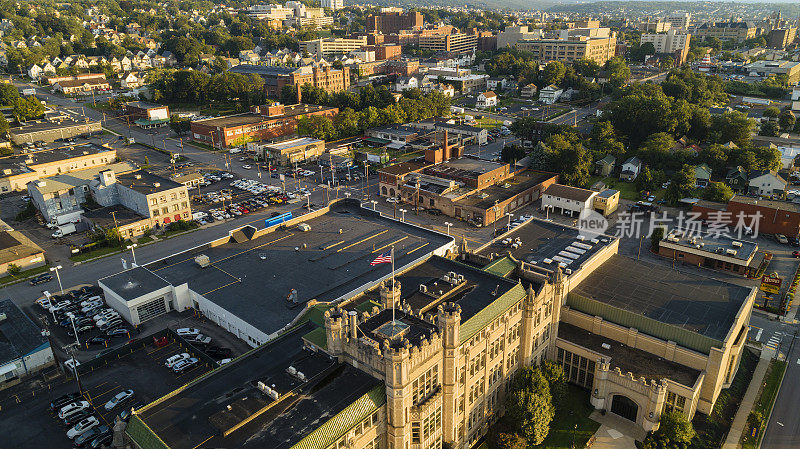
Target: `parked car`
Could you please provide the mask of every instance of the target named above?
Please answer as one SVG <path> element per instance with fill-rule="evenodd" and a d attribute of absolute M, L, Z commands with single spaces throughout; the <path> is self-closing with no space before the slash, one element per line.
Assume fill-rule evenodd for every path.
<path fill-rule="evenodd" d="M 123 328 L 115 328 L 107 331 L 106 332 L 106 336 L 110 337 L 111 338 L 120 336 L 124 336 L 128 335 L 129 331 L 127 329 Z"/>
<path fill-rule="evenodd" d="M 82 448 L 88 445 L 96 438 L 104 434 L 109 433 L 110 435 L 110 430 L 108 426 L 104 425 L 99 425 L 85 432 L 81 435 L 75 438 L 74 443 L 74 447 L 78 448 Z"/>
<path fill-rule="evenodd" d="M 79 422 L 67 432 L 67 438 L 74 439 L 79 436 L 93 428 L 99 426 L 99 420 L 94 416 L 89 416 Z"/>
<path fill-rule="evenodd" d="M 153 342 L 154 347 L 158 348 L 163 347 L 169 344 L 169 340 L 166 336 L 165 337 L 157 338 L 158 337 L 153 337 L 154 343 Z"/>
<path fill-rule="evenodd" d="M 202 334 L 198 334 L 192 338 L 187 338 L 187 341 L 191 343 L 197 344 L 206 345 L 210 344 L 212 340 L 211 338 Z"/>
<path fill-rule="evenodd" d="M 134 391 L 132 389 L 128 389 L 118 393 L 108 401 L 105 403 L 104 407 L 106 411 L 111 411 L 117 406 L 126 402 L 132 399 L 134 395 Z"/>
<path fill-rule="evenodd" d="M 53 278 L 52 274 L 48 273 L 43 273 L 33 278 L 29 281 L 30 285 L 37 285 L 51 281 Z"/>
<path fill-rule="evenodd" d="M 230 348 L 214 346 L 209 346 L 203 351 L 208 355 L 215 358 L 229 358 L 232 356 L 232 352 Z"/>
<path fill-rule="evenodd" d="M 69 428 L 73 426 L 82 420 L 88 417 L 93 415 L 93 409 L 87 409 L 80 412 L 70 416 L 62 420 L 63 427 Z"/>
<path fill-rule="evenodd" d="M 186 353 L 179 353 L 181 354 L 176 354 L 172 356 L 171 356 L 165 360 L 165 365 L 167 368 L 171 368 L 181 361 L 191 358 L 190 354 Z"/>
<path fill-rule="evenodd" d="M 79 399 L 82 397 L 80 393 L 76 392 L 72 392 L 61 396 L 53 400 L 50 404 L 50 409 L 52 413 L 59 410 L 66 405 Z"/>
<path fill-rule="evenodd" d="M 796 236 L 791 238 L 790 237 L 789 241 L 791 245 L 792 246 L 796 247 L 800 247 L 800 238 L 799 238 Z"/>
<path fill-rule="evenodd" d="M 180 328 L 176 330 L 177 334 L 183 337 L 190 337 L 195 336 L 200 334 L 202 332 L 198 329 L 194 328 Z"/>
<path fill-rule="evenodd" d="M 95 438 L 88 446 L 92 449 L 99 449 L 110 445 L 113 439 L 113 432 L 107 432 Z"/>
<path fill-rule="evenodd" d="M 172 369 L 176 374 L 180 374 L 188 370 L 198 364 L 199 360 L 196 358 L 191 358 L 182 360 L 173 366 Z"/>
<path fill-rule="evenodd" d="M 775 238 L 777 242 L 783 244 L 787 244 L 788 242 L 788 240 L 785 235 L 781 234 L 775 234 Z"/>
<path fill-rule="evenodd" d="M 796 258 L 800 258 L 800 251 L 795 250 L 795 251 L 792 252 L 792 256 Z"/>
<path fill-rule="evenodd" d="M 92 345 L 106 345 L 109 340 L 108 337 L 98 336 L 97 337 L 93 337 L 86 340 L 87 344 Z"/>

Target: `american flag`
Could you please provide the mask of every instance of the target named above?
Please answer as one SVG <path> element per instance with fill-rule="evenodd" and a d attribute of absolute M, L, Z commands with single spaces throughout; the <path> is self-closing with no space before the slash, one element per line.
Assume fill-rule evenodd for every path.
<path fill-rule="evenodd" d="M 369 265 L 374 266 L 385 263 L 390 263 L 392 262 L 392 258 L 391 251 L 387 251 L 387 252 L 381 254 L 376 257 Z"/>

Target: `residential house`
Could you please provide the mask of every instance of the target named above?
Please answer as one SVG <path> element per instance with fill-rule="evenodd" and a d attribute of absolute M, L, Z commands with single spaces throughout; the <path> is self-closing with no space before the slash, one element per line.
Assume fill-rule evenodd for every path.
<path fill-rule="evenodd" d="M 487 89 L 492 90 L 506 90 L 507 82 L 505 78 L 492 77 L 487 79 Z"/>
<path fill-rule="evenodd" d="M 590 190 L 558 184 L 552 184 L 547 188 L 542 196 L 541 210 L 548 210 L 552 212 L 556 212 L 573 217 L 579 216 L 585 211 L 592 210 L 594 205 L 594 199 L 598 192 Z"/>
<path fill-rule="evenodd" d="M 532 98 L 536 96 L 538 91 L 538 89 L 536 85 L 532 83 L 530 83 L 522 88 L 520 92 L 520 95 L 524 98 Z"/>
<path fill-rule="evenodd" d="M 693 167 L 694 173 L 695 182 L 695 186 L 700 187 L 705 187 L 709 184 L 712 170 L 706 163 L 702 163 Z"/>
<path fill-rule="evenodd" d="M 136 72 L 128 72 L 122 76 L 120 80 L 120 86 L 124 89 L 134 89 L 142 85 L 142 80 Z"/>
<path fill-rule="evenodd" d="M 595 211 L 607 217 L 615 211 L 617 210 L 621 191 L 613 189 L 606 189 L 599 192 L 593 199 L 593 206 Z"/>
<path fill-rule="evenodd" d="M 620 175 L 620 180 L 631 182 L 637 178 L 642 166 L 641 160 L 637 157 L 633 156 L 628 159 L 623 163 L 622 168 Z"/>
<path fill-rule="evenodd" d="M 730 169 L 726 175 L 725 181 L 728 186 L 736 193 L 745 193 L 748 191 L 749 183 L 748 176 L 746 171 L 742 166 L 737 166 L 736 168 Z"/>
<path fill-rule="evenodd" d="M 541 89 L 539 93 L 539 99 L 542 103 L 547 104 L 553 104 L 559 100 L 563 93 L 562 89 L 552 84 Z"/>
<path fill-rule="evenodd" d="M 774 170 L 755 170 L 750 172 L 748 187 L 748 193 L 752 195 L 757 195 L 767 197 L 783 196 L 787 186 L 788 182 Z"/>
<path fill-rule="evenodd" d="M 603 158 L 595 162 L 595 174 L 603 177 L 609 176 L 612 172 L 615 166 L 616 160 L 615 156 L 609 154 Z"/>
<path fill-rule="evenodd" d="M 42 69 L 38 64 L 35 64 L 28 68 L 27 73 L 28 77 L 32 79 L 33 80 L 38 80 L 41 75 L 43 74 L 43 70 Z"/>
<path fill-rule="evenodd" d="M 398 92 L 402 92 L 407 89 L 419 88 L 419 80 L 415 77 L 399 77 L 395 85 L 395 90 Z"/>
<path fill-rule="evenodd" d="M 482 109 L 486 109 L 492 107 L 497 106 L 498 102 L 498 98 L 494 91 L 489 91 L 480 93 L 477 98 L 476 103 L 476 107 Z"/>

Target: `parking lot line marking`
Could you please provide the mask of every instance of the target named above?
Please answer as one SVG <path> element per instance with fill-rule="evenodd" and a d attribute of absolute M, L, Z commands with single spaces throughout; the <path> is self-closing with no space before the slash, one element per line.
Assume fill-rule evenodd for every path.
<path fill-rule="evenodd" d="M 423 248 L 429 244 L 430 243 L 424 243 L 424 244 L 407 252 L 406 255 L 408 255 L 418 250 Z"/>
<path fill-rule="evenodd" d="M 102 393 L 95 395 L 94 398 L 96 400 L 100 397 L 111 392 L 116 390 L 119 389 L 121 390 L 121 386 L 117 385 L 107 390 Z"/>
<path fill-rule="evenodd" d="M 102 386 L 108 383 L 108 381 L 105 381 L 99 384 L 89 388 L 88 390 L 93 390 Z"/>
<path fill-rule="evenodd" d="M 214 292 L 224 288 L 226 287 L 240 282 L 238 279 L 236 281 L 223 285 L 217 288 L 211 290 L 207 292 L 203 293 L 203 295 L 206 295 Z"/>
<path fill-rule="evenodd" d="M 408 236 L 404 236 L 396 240 L 372 251 L 372 253 L 376 253 L 382 250 L 387 247 L 394 245 L 408 238 Z"/>
<path fill-rule="evenodd" d="M 327 250 L 339 245 L 345 242 L 346 241 L 343 240 L 324 246 L 319 249 L 326 250 Z"/>
<path fill-rule="evenodd" d="M 353 243 L 347 246 L 337 249 L 336 252 L 340 252 L 348 249 L 359 244 L 388 232 L 388 230 L 384 230 L 382 231 L 377 233 L 371 236 L 369 236 Z"/>
<path fill-rule="evenodd" d="M 211 436 L 194 447 L 193 449 L 197 449 L 198 448 L 209 441 L 210 440 L 216 436 L 217 435 L 213 435 Z"/>
<path fill-rule="evenodd" d="M 249 249 L 240 252 L 225 258 L 216 261 L 211 264 L 212 266 L 219 263 L 224 261 L 238 256 L 245 253 L 258 249 L 277 242 L 290 237 L 294 235 L 294 233 L 289 233 L 288 235 L 284 236 Z M 192 257 L 191 260 L 195 260 Z"/>
<path fill-rule="evenodd" d="M 764 330 L 759 328 L 759 329 L 756 335 L 755 340 L 756 341 L 760 341 L 760 339 L 763 331 Z"/>

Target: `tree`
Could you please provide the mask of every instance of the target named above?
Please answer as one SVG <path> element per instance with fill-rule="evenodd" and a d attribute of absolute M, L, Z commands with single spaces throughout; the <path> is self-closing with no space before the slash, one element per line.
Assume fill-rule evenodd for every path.
<path fill-rule="evenodd" d="M 176 116 L 172 116 L 170 119 L 170 125 L 171 129 L 175 132 L 177 136 L 181 136 L 189 132 L 191 128 L 191 122 L 188 120 L 182 119 Z"/>
<path fill-rule="evenodd" d="M 10 125 L 9 124 L 7 120 L 4 116 L 0 115 L 0 135 L 5 135 L 5 134 L 8 130 Z"/>
<path fill-rule="evenodd" d="M 647 140 L 643 143 L 639 149 L 639 156 L 646 164 L 654 166 L 662 166 L 668 163 L 670 158 L 670 151 L 675 147 L 676 143 L 670 134 L 663 132 L 650 135 Z"/>
<path fill-rule="evenodd" d="M 566 132 L 555 134 L 546 140 L 546 152 L 548 164 L 551 169 L 560 173 L 560 182 L 564 184 L 579 187 L 584 187 L 588 184 L 590 171 L 592 162 L 591 155 L 582 144 L 580 138 L 575 134 L 571 132 Z"/>
<path fill-rule="evenodd" d="M 605 67 L 606 71 L 608 71 L 609 83 L 617 87 L 623 86 L 631 76 L 631 72 L 629 67 L 625 61 L 621 58 L 615 57 L 606 62 Z"/>
<path fill-rule="evenodd" d="M 526 153 L 524 148 L 519 145 L 513 144 L 504 146 L 501 152 L 501 160 L 508 163 L 512 162 L 517 161 L 525 157 Z"/>
<path fill-rule="evenodd" d="M 508 416 L 516 430 L 527 439 L 529 445 L 541 444 L 549 432 L 549 426 L 555 414 L 548 383 L 540 370 L 531 366 L 520 369 L 512 380 L 511 390 L 506 400 L 506 408 Z"/>
<path fill-rule="evenodd" d="M 726 203 L 733 197 L 734 193 L 729 186 L 722 182 L 711 182 L 705 189 L 703 193 L 703 198 L 709 201 Z"/>
<path fill-rule="evenodd" d="M 516 433 L 510 432 L 493 432 L 490 438 L 492 448 L 499 449 L 526 449 L 527 445 L 526 439 L 522 436 Z"/>
<path fill-rule="evenodd" d="M 774 119 L 778 118 L 780 114 L 780 109 L 774 106 L 769 106 L 763 111 L 762 115 L 767 118 Z"/>
<path fill-rule="evenodd" d="M 542 74 L 542 87 L 552 84 L 559 84 L 564 77 L 566 72 L 566 68 L 561 62 L 557 61 L 553 61 L 546 65 Z"/>
<path fill-rule="evenodd" d="M 656 185 L 652 174 L 649 167 L 645 166 L 642 170 L 637 177 L 635 181 L 636 187 L 638 191 L 650 191 L 655 189 Z"/>
<path fill-rule="evenodd" d="M 766 121 L 761 124 L 759 132 L 759 135 L 763 136 L 772 137 L 777 137 L 780 132 L 780 128 L 777 122 L 771 121 Z"/>
<path fill-rule="evenodd" d="M 563 366 L 551 360 L 545 360 L 540 367 L 543 375 L 548 382 L 554 406 L 557 410 L 560 409 L 564 399 L 567 395 L 567 388 L 566 377 Z"/>
<path fill-rule="evenodd" d="M 664 237 L 665 233 L 665 229 L 664 226 L 656 226 L 652 229 L 651 238 L 651 247 L 654 251 L 658 250 L 660 242 Z"/>
<path fill-rule="evenodd" d="M 677 203 L 682 198 L 693 191 L 695 183 L 694 170 L 690 165 L 685 164 L 682 169 L 675 173 L 671 182 L 665 193 L 664 197 L 666 202 L 673 205 Z"/>
<path fill-rule="evenodd" d="M 731 112 L 726 112 L 720 115 L 716 115 L 712 117 L 711 126 L 709 133 L 709 139 L 713 142 L 724 144 L 728 142 L 732 142 L 742 149 L 749 146 L 752 134 L 755 127 L 755 121 L 749 118 L 743 113 L 736 111 Z"/>
<path fill-rule="evenodd" d="M 681 412 L 673 410 L 662 414 L 661 416 L 659 429 L 657 432 L 670 442 L 682 444 L 688 444 L 694 437 L 696 433 L 690 421 Z"/>
<path fill-rule="evenodd" d="M 16 264 L 12 263 L 8 265 L 7 270 L 8 274 L 14 277 L 15 277 L 20 274 L 21 270 L 21 267 Z"/>
<path fill-rule="evenodd" d="M 778 118 L 778 122 L 782 130 L 789 131 L 793 129 L 797 121 L 795 116 L 792 111 L 786 110 L 780 114 Z"/>
<path fill-rule="evenodd" d="M 309 136 L 323 140 L 335 140 L 335 134 L 336 130 L 330 117 L 318 115 L 313 115 L 311 116 L 303 116 L 298 120 L 297 129 L 298 134 L 305 136 Z"/>

